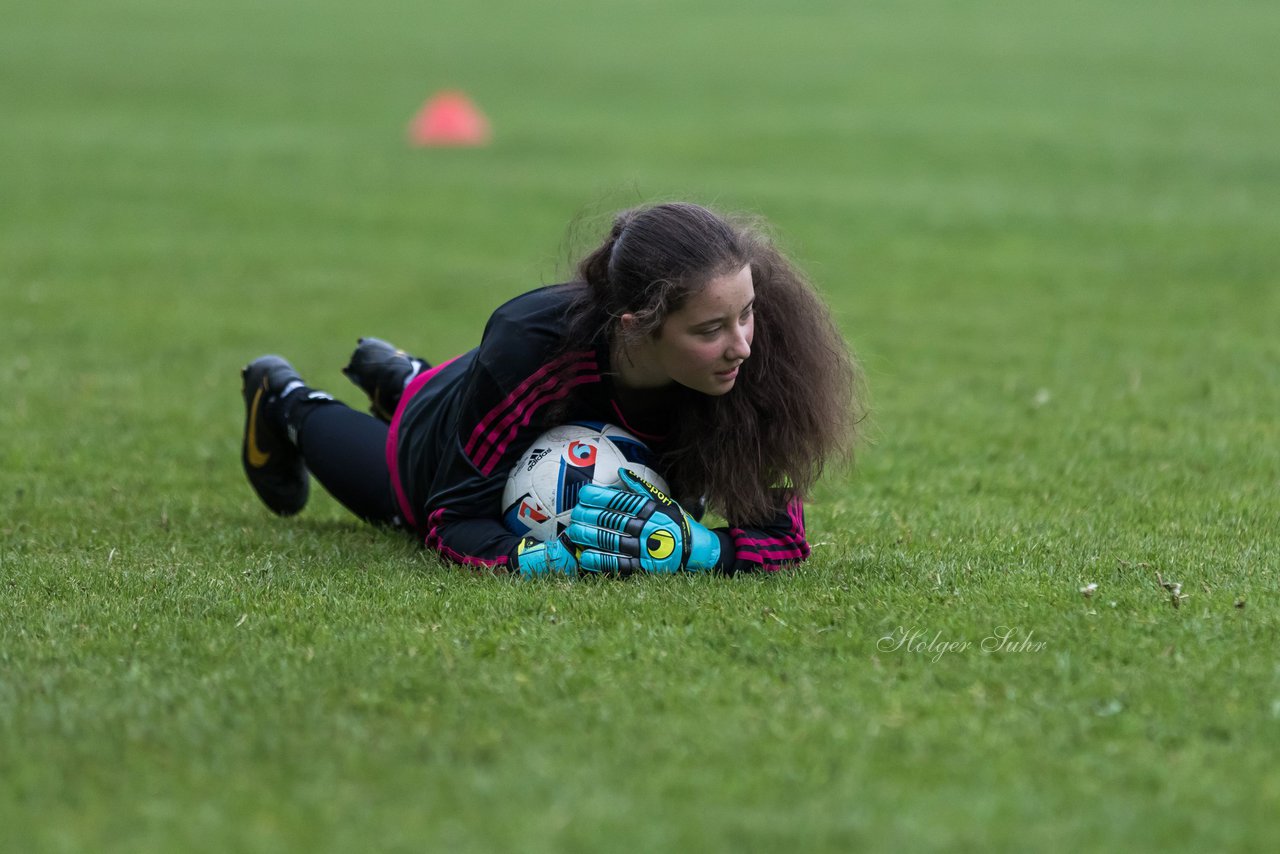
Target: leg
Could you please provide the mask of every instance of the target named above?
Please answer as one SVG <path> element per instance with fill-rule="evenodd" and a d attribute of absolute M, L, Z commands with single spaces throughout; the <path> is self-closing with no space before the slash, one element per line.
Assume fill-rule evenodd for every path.
<path fill-rule="evenodd" d="M 374 524 L 399 525 L 400 513 L 393 495 L 385 454 L 388 425 L 382 421 L 335 401 L 302 401 L 290 415 L 290 423 L 296 426 L 297 446 L 308 470 L 336 500 L 361 519 Z"/>
<path fill-rule="evenodd" d="M 378 524 L 399 525 L 399 513 L 393 495 L 385 455 L 388 425 L 335 401 L 329 394 L 311 389 L 285 359 L 272 355 L 253 360 L 242 372 L 246 419 L 241 458 L 250 484 L 270 510 L 287 517 L 301 511 L 307 502 L 311 472 L 337 500 L 362 519 Z"/>
<path fill-rule="evenodd" d="M 422 371 L 430 367 L 426 361 L 409 355 L 405 352 L 380 339 L 366 337 L 360 339 L 356 348 L 343 372 L 369 396 L 373 414 L 387 423 L 392 418 L 403 391 L 409 382 Z"/>

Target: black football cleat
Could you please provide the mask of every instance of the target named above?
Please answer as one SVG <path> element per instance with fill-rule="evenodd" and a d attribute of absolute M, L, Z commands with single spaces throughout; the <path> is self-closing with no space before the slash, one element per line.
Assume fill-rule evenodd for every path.
<path fill-rule="evenodd" d="M 290 385 L 302 386 L 301 378 L 293 367 L 281 356 L 267 355 L 254 360 L 242 370 L 243 388 L 246 416 L 242 450 L 243 467 L 251 485 L 268 508 L 282 516 L 295 515 L 306 505 L 309 495 L 309 476 L 300 453 L 284 432 L 266 414 L 267 406 L 273 406 Z"/>
<path fill-rule="evenodd" d="M 388 342 L 375 338 L 366 337 L 358 339 L 358 346 L 352 355 L 347 366 L 342 369 L 344 374 L 368 395 L 373 414 L 388 423 L 392 418 L 404 389 L 410 380 L 428 366 L 427 362 L 409 355 Z"/>

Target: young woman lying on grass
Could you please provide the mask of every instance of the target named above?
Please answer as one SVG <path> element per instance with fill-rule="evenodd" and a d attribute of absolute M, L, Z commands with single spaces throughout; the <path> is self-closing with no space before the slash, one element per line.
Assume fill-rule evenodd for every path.
<path fill-rule="evenodd" d="M 373 418 L 313 389 L 279 356 L 261 356 L 242 370 L 246 417 L 242 459 L 250 484 L 271 511 L 290 516 L 306 506 L 310 473 L 341 503 L 365 521 L 405 528 L 452 562 L 535 576 L 556 573 L 774 570 L 808 557 L 802 502 L 828 461 L 851 454 L 860 410 L 857 366 L 811 283 L 758 231 L 691 204 L 662 204 L 621 212 L 604 242 L 580 262 L 576 281 L 533 290 L 495 310 L 476 349 L 434 367 L 377 339 L 362 339 L 344 372 L 372 399 Z M 646 441 L 671 485 L 670 497 L 625 473 L 621 487 L 586 486 L 564 535 L 543 544 L 512 533 L 501 522 L 501 495 L 509 471 L 525 449 L 549 426 L 580 420 L 615 423 Z M 698 522 L 707 507 L 731 522 L 711 530 Z"/>

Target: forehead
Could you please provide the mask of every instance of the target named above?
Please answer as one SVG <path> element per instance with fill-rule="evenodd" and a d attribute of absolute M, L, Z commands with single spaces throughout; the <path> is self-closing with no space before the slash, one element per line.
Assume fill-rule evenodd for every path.
<path fill-rule="evenodd" d="M 689 298 L 682 308 L 672 315 L 693 321 L 741 313 L 754 300 L 754 287 L 750 264 L 745 266 L 737 272 L 714 277 L 698 292 Z"/>

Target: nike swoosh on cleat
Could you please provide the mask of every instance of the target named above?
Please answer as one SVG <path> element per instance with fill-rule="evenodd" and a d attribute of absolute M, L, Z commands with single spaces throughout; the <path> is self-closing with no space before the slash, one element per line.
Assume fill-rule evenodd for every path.
<path fill-rule="evenodd" d="M 256 440 L 256 426 L 258 418 L 258 410 L 261 399 L 266 389 L 266 378 L 264 377 L 263 386 L 257 390 L 251 404 L 247 431 L 246 454 L 249 464 L 255 468 L 260 468 L 266 465 L 270 459 L 270 453 L 261 451 L 258 447 Z"/>

